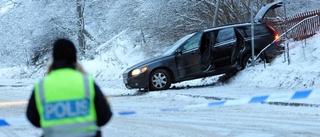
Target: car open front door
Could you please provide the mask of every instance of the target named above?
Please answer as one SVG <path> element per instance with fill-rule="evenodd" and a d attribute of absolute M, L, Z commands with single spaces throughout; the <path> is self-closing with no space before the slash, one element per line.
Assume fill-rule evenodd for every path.
<path fill-rule="evenodd" d="M 179 78 L 192 77 L 200 73 L 201 71 L 201 66 L 199 48 L 200 41 L 202 34 L 202 32 L 199 32 L 196 34 L 188 40 L 183 44 L 181 46 L 176 53 L 176 61 L 179 77 Z"/>

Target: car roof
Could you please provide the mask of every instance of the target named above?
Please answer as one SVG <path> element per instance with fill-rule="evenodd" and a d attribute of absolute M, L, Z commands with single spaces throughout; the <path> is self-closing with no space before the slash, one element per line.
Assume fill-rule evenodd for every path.
<path fill-rule="evenodd" d="M 248 26 L 252 24 L 250 23 L 246 23 L 248 22 L 244 23 L 240 23 L 228 24 L 214 27 L 208 28 L 202 30 L 203 32 L 207 32 L 221 29 L 225 28 L 234 27 Z M 263 24 L 262 23 L 258 22 L 255 22 L 255 25 L 259 24 Z"/>

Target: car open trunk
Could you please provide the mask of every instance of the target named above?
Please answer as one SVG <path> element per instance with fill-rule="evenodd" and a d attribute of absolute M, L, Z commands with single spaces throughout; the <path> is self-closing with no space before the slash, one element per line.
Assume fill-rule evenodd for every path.
<path fill-rule="evenodd" d="M 267 13 L 269 10 L 274 10 L 274 9 L 282 6 L 282 1 L 280 0 L 278 1 L 264 5 L 258 12 L 254 18 L 254 21 L 257 22 L 262 22 L 262 21 L 264 17 Z"/>

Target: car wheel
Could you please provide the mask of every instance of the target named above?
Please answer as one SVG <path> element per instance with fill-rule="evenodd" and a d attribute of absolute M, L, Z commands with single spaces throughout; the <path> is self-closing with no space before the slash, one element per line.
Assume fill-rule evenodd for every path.
<path fill-rule="evenodd" d="M 244 58 L 242 63 L 243 69 L 249 67 L 253 66 L 252 65 L 252 54 L 249 54 L 244 57 L 246 58 Z M 255 60 L 255 64 L 259 64 L 264 62 L 262 58 L 260 56 Z M 257 56 L 254 56 L 255 59 Z"/>
<path fill-rule="evenodd" d="M 160 69 L 158 69 L 151 73 L 150 78 L 150 90 L 163 90 L 168 89 L 171 85 L 171 80 L 169 74 L 166 70 Z"/>

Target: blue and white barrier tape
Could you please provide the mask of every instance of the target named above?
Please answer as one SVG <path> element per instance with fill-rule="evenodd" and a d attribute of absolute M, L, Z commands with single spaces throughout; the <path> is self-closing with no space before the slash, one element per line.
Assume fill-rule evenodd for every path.
<path fill-rule="evenodd" d="M 3 126 L 15 126 L 26 125 L 30 124 L 31 125 L 29 121 L 28 122 L 27 118 L 23 117 L 24 118 L 18 117 L 14 117 L 16 118 L 10 118 L 0 119 L 0 127 Z"/>
<path fill-rule="evenodd" d="M 5 120 L 1 119 L 0 120 L 0 126 L 9 126 L 9 125 Z"/>
<path fill-rule="evenodd" d="M 163 112 L 168 111 L 176 111 L 180 110 L 196 108 L 205 107 L 227 106 L 230 105 L 240 105 L 258 103 L 271 102 L 280 101 L 284 101 L 302 99 L 307 99 L 316 98 L 320 100 L 320 89 L 317 89 L 313 90 L 304 90 L 298 91 L 291 93 L 276 94 L 266 95 L 255 96 L 246 98 L 231 100 L 227 100 L 215 101 L 203 104 L 183 106 L 172 107 L 164 108 L 157 111 Z M 136 111 L 124 111 L 116 113 L 121 116 L 134 115 L 140 113 Z"/>
<path fill-rule="evenodd" d="M 157 112 L 176 111 L 180 110 L 196 108 L 207 107 L 226 106 L 231 105 L 240 105 L 258 103 L 271 102 L 280 101 L 284 101 L 302 99 L 310 99 L 314 98 L 320 100 L 320 89 L 317 89 L 313 90 L 306 90 L 298 91 L 291 93 L 276 94 L 264 95 L 256 96 L 245 98 L 233 100 L 227 100 L 215 101 L 203 104 L 192 105 L 184 106 L 170 107 L 157 110 L 156 109 Z M 26 118 L 22 119 L 16 118 L 11 118 L 13 119 L 7 118 L 9 119 L 0 119 L 0 127 L 2 126 L 21 125 L 25 125 L 26 123 L 30 123 L 26 120 Z M 133 115 L 141 113 L 142 112 L 134 111 L 120 111 L 122 112 L 117 112 L 113 114 L 120 116 L 124 116 Z"/>

